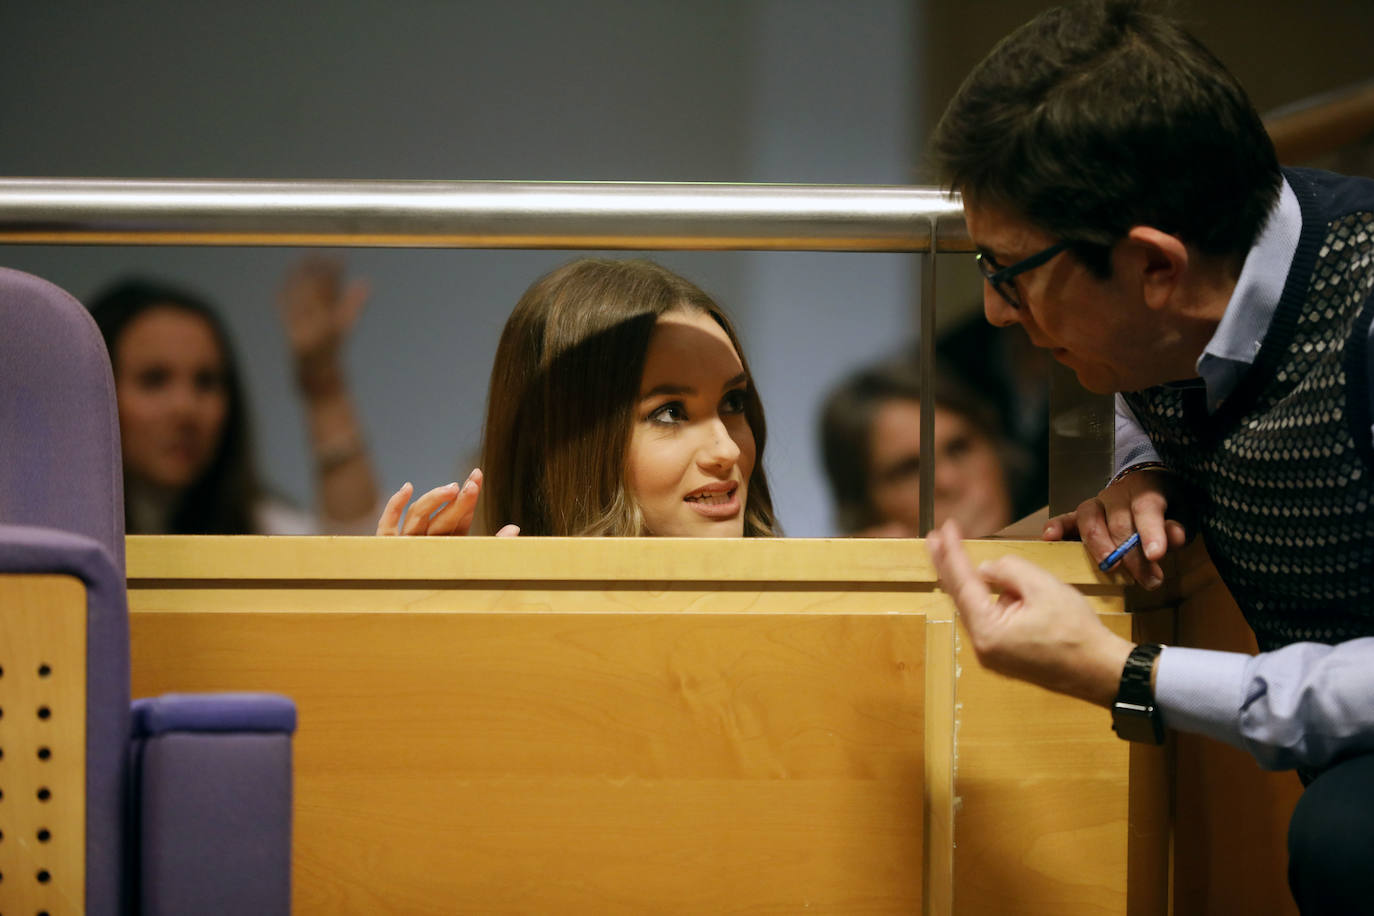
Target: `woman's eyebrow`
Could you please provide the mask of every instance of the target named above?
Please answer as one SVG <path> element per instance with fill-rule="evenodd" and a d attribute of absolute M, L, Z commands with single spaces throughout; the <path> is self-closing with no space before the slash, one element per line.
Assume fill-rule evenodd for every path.
<path fill-rule="evenodd" d="M 645 400 L 660 396 L 694 396 L 698 393 L 696 388 L 686 385 L 667 383 L 661 383 L 641 394 L 640 399 Z M 747 383 L 747 373 L 741 372 L 722 384 L 722 390 L 728 390 Z"/>
<path fill-rule="evenodd" d="M 681 396 L 684 395 L 696 395 L 696 389 L 689 386 L 667 383 L 662 383 L 641 394 L 640 399 L 644 400 L 655 397 L 665 395 Z"/>

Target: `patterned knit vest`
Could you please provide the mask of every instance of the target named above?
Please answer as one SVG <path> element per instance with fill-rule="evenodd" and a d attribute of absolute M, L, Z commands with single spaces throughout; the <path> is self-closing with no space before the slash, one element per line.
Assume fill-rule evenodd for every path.
<path fill-rule="evenodd" d="M 1209 416 L 1201 386 L 1160 386 L 1125 396 L 1166 465 L 1194 485 L 1199 526 L 1219 571 L 1256 634 L 1261 652 L 1299 641 L 1333 643 L 1374 634 L 1374 470 L 1366 357 L 1374 284 L 1374 194 L 1369 183 L 1350 185 L 1335 176 L 1293 170 L 1286 172 L 1303 208 L 1303 230 L 1284 291 L 1255 363 L 1217 411 Z"/>

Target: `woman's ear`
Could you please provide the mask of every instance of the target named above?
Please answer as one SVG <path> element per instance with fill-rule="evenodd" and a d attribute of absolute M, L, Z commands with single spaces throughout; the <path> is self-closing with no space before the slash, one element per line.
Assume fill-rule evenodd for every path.
<path fill-rule="evenodd" d="M 1189 252 L 1186 245 L 1178 237 L 1149 226 L 1140 225 L 1131 228 L 1126 237 L 1127 244 L 1138 258 L 1143 298 L 1148 308 L 1160 310 L 1169 303 L 1184 280 L 1189 264 Z"/>

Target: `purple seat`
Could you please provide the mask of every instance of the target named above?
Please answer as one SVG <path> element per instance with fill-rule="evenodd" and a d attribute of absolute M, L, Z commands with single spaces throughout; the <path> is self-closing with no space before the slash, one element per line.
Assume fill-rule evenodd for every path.
<path fill-rule="evenodd" d="M 104 342 L 88 312 L 73 298 L 44 279 L 0 267 L 0 522 L 42 527 L 83 534 L 105 547 L 122 577 L 124 573 L 124 516 L 120 438 L 112 372 Z"/>
<path fill-rule="evenodd" d="M 285 697 L 255 694 L 168 696 L 130 704 L 129 639 L 124 563 L 124 517 L 120 441 L 112 370 L 101 336 L 86 310 L 67 293 L 39 278 L 0 267 L 0 573 L 59 573 L 76 577 L 86 588 L 86 752 L 85 911 L 90 914 L 274 914 L 290 910 L 291 735 L 295 725 L 295 706 Z M 11 837 L 0 806 L 0 830 Z M 20 876 L 3 875 L 6 887 Z"/>

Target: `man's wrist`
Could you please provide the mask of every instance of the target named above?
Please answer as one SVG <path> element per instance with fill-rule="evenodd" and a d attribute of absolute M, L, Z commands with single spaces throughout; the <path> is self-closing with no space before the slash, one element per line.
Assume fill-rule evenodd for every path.
<path fill-rule="evenodd" d="M 1110 709 L 1118 692 L 1121 674 L 1125 661 L 1134 647 L 1135 643 L 1107 631 L 1110 641 L 1092 652 L 1093 663 L 1079 666 L 1081 678 L 1074 688 L 1061 691 L 1093 703 L 1106 709 Z"/>
<path fill-rule="evenodd" d="M 1162 715 L 1156 703 L 1154 687 L 1158 665 L 1158 659 L 1164 647 L 1154 643 L 1139 643 L 1132 649 L 1123 665 L 1119 688 L 1112 706 L 1112 727 L 1119 737 L 1136 742 L 1162 744 L 1164 737 Z"/>
<path fill-rule="evenodd" d="M 1169 471 L 1168 467 L 1162 461 L 1150 460 L 1129 465 L 1121 470 L 1106 485 L 1109 487 L 1134 474 L 1146 471 Z"/>

